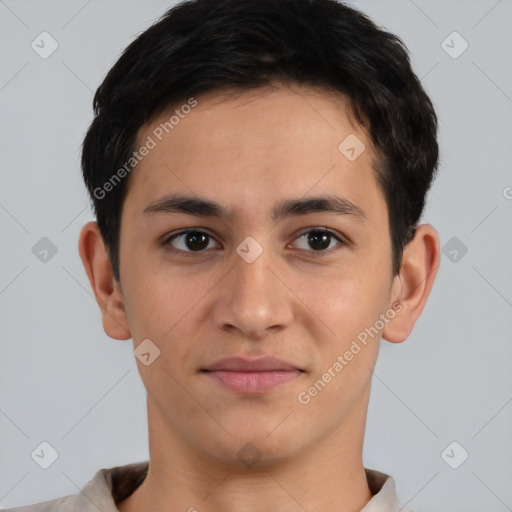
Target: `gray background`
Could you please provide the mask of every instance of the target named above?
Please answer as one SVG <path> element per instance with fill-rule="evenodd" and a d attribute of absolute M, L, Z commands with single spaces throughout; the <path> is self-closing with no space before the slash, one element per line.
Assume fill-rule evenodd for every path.
<path fill-rule="evenodd" d="M 80 226 L 93 219 L 79 169 L 80 143 L 92 116 L 92 93 L 125 46 L 173 3 L 168 1 L 46 1 L 0 0 L 0 173 L 0 220 L 2 232 L 0 290 L 2 330 L 0 365 L 0 507 L 19 506 L 77 493 L 99 468 L 145 460 L 148 456 L 145 395 L 132 352 L 132 341 L 113 341 L 103 333 L 100 314 L 77 251 Z M 444 253 L 432 294 L 408 341 L 396 345 L 383 341 L 374 377 L 364 450 L 364 465 L 393 475 L 400 501 L 418 512 L 512 511 L 512 264 L 512 56 L 512 0 L 482 0 L 466 1 L 388 0 L 352 2 L 380 25 L 400 36 L 411 51 L 413 66 L 435 104 L 440 120 L 441 168 L 423 219 L 437 227 Z M 48 469 L 42 469 L 30 455 L 44 440 L 54 447 L 59 457 Z M 43 30 L 49 32 L 60 46 L 45 60 L 30 47 Z M 45 236 L 57 247 L 57 253 L 43 262 L 31 250 Z M 447 36 L 456 30 L 470 46 L 457 59 L 450 56 L 461 51 L 463 40 Z M 447 455 L 444 449 L 454 441 L 459 444 Z M 464 449 L 470 457 L 455 470 L 462 457 Z"/>

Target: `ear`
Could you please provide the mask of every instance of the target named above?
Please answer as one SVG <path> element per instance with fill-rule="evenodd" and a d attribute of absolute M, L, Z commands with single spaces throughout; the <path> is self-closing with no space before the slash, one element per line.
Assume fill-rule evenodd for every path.
<path fill-rule="evenodd" d="M 438 234 L 430 224 L 422 224 L 417 227 L 414 238 L 408 243 L 404 249 L 402 264 L 399 274 L 395 276 L 392 285 L 390 308 L 394 309 L 396 313 L 392 320 L 388 322 L 382 332 L 382 338 L 394 343 L 404 342 L 409 336 L 424 307 L 433 285 L 440 262 L 440 246 Z"/>
<path fill-rule="evenodd" d="M 106 334 L 112 339 L 125 340 L 131 337 L 124 304 L 124 298 L 119 283 L 114 279 L 112 267 L 100 232 L 96 222 L 92 221 L 87 223 L 82 227 L 79 239 L 79 253 L 97 302 L 101 310 L 103 327 Z"/>

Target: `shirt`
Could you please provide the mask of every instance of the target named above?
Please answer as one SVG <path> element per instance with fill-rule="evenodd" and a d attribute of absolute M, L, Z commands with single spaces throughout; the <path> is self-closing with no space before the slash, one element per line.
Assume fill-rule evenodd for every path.
<path fill-rule="evenodd" d="M 71 495 L 36 504 L 8 509 L 4 509 L 3 512 L 118 512 L 116 505 L 129 496 L 141 485 L 147 475 L 150 461 L 145 461 L 122 466 L 100 469 L 93 478 L 84 485 L 78 495 Z M 399 509 L 394 480 L 390 475 L 374 470 L 365 468 L 366 476 L 370 490 L 373 496 L 360 512 L 414 512 L 408 508 Z"/>

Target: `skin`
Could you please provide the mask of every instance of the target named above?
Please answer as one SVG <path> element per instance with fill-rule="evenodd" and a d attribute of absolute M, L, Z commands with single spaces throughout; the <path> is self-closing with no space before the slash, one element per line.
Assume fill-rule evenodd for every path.
<path fill-rule="evenodd" d="M 79 253 L 101 310 L 105 334 L 114 339 L 133 339 L 134 348 L 149 337 L 161 353 L 148 367 L 136 360 L 147 394 L 150 470 L 142 486 L 117 506 L 121 512 L 179 510 L 257 512 L 272 510 L 283 512 L 333 510 L 352 512 L 361 510 L 371 498 L 361 458 L 372 373 L 377 358 L 381 337 L 396 344 L 408 339 L 432 288 L 440 260 L 438 232 L 429 224 L 419 225 L 414 239 L 406 246 L 399 275 L 391 275 L 391 245 L 386 202 L 374 176 L 372 143 L 364 130 L 352 122 L 346 97 L 307 86 L 279 86 L 228 95 L 218 91 L 197 96 L 198 104 L 142 161 L 131 173 L 128 193 L 123 208 L 120 241 L 120 283 L 116 282 L 96 222 L 84 224 L 79 239 Z M 289 361 L 304 370 L 296 379 L 260 395 L 242 395 L 217 384 L 199 370 L 224 356 L 252 356 L 271 355 Z M 320 212 L 273 221 L 269 212 L 280 200 L 334 194 L 349 199 L 367 213 L 365 223 L 349 215 Z M 229 208 L 230 221 L 175 213 L 142 214 L 148 204 L 171 192 L 207 197 Z M 322 377 L 364 329 L 371 326 L 398 301 L 401 309 L 307 405 L 299 402 L 296 396 Z M 302 235 L 324 226 L 349 242 L 344 246 L 331 236 L 319 252 Z M 354 133 L 367 147 L 357 159 L 351 162 L 337 149 L 342 139 Z M 204 246 L 187 245 L 183 236 L 164 245 L 171 234 L 186 228 L 196 228 L 210 235 Z M 252 263 L 246 262 L 235 250 L 250 235 L 264 250 Z M 237 452 L 250 441 L 262 456 L 252 468 L 239 459 Z M 138 146 L 170 115 L 168 111 L 138 133 Z"/>

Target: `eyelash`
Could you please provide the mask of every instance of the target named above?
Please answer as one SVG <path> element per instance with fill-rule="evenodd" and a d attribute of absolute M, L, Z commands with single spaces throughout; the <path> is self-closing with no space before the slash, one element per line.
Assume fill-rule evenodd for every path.
<path fill-rule="evenodd" d="M 187 229 L 173 234 L 166 238 L 162 245 L 171 247 L 169 251 L 175 254 L 179 254 L 187 257 L 200 255 L 206 252 L 206 249 L 198 251 L 192 251 L 173 248 L 169 243 L 180 236 L 194 232 L 204 234 L 218 243 L 216 239 L 207 232 L 199 228 L 192 229 Z M 324 227 L 312 227 L 298 235 L 295 241 L 306 235 L 313 232 L 318 232 L 328 234 L 338 241 L 340 246 L 345 246 L 349 243 L 341 237 L 336 232 Z M 310 254 L 314 257 L 317 257 L 330 254 L 339 249 L 338 245 L 338 249 L 334 248 L 326 250 L 317 250 L 319 251 L 300 249 L 300 250 Z"/>

